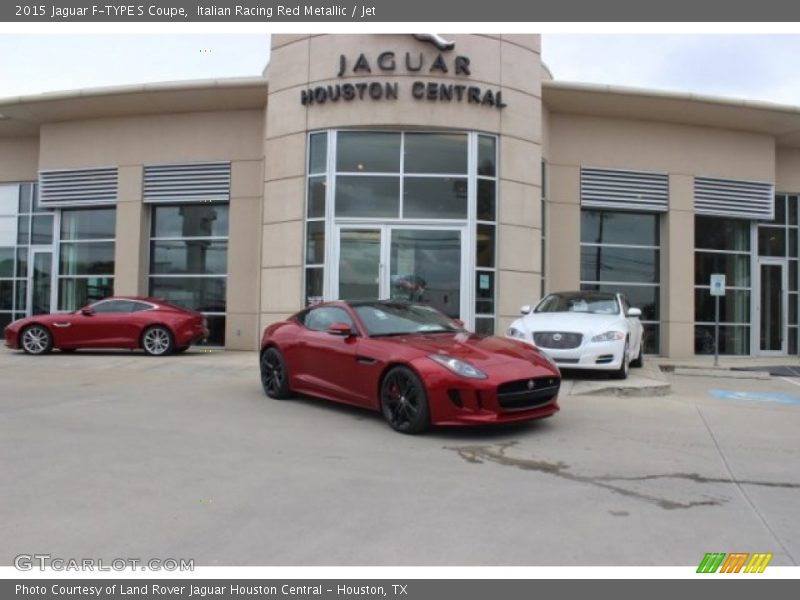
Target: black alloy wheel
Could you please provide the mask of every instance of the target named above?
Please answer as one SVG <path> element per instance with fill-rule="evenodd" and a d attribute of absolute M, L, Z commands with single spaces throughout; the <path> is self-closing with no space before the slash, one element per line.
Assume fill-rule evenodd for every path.
<path fill-rule="evenodd" d="M 409 434 L 420 433 L 430 426 L 429 409 L 425 389 L 417 375 L 407 367 L 398 366 L 391 369 L 385 376 L 381 385 L 380 397 L 381 409 L 385 419 L 392 428 L 399 432 Z"/>
<path fill-rule="evenodd" d="M 261 381 L 263 389 L 268 396 L 274 399 L 285 399 L 289 397 L 290 391 L 288 384 L 288 376 L 283 356 L 277 348 L 271 347 L 262 352 L 260 362 Z"/>

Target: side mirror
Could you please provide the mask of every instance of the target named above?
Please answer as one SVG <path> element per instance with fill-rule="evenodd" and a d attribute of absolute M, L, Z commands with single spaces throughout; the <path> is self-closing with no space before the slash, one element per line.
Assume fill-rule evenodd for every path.
<path fill-rule="evenodd" d="M 523 315 L 531 314 L 532 308 L 530 305 L 524 305 L 520 308 L 520 313 Z"/>
<path fill-rule="evenodd" d="M 353 331 L 350 325 L 343 323 L 334 323 L 326 330 L 329 334 L 338 336 L 347 337 L 353 335 Z"/>
<path fill-rule="evenodd" d="M 630 317 L 637 317 L 635 318 L 641 317 L 642 313 L 642 311 L 638 308 L 630 308 L 627 312 L 627 316 Z"/>
<path fill-rule="evenodd" d="M 80 310 L 80 311 L 82 315 L 87 316 L 91 316 L 95 314 L 95 310 L 90 307 L 85 307 Z"/>

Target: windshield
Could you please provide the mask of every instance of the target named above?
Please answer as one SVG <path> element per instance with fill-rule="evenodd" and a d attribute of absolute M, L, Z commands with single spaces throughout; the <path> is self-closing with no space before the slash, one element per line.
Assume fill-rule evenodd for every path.
<path fill-rule="evenodd" d="M 353 308 L 367 331 L 368 335 L 372 337 L 451 332 L 463 331 L 458 325 L 449 318 L 436 310 L 425 305 L 387 302 L 356 304 Z"/>
<path fill-rule="evenodd" d="M 585 293 L 553 294 L 546 297 L 536 308 L 534 312 L 539 313 L 565 312 L 599 314 L 619 314 L 619 306 L 616 297 L 611 294 L 605 294 L 593 292 Z"/>

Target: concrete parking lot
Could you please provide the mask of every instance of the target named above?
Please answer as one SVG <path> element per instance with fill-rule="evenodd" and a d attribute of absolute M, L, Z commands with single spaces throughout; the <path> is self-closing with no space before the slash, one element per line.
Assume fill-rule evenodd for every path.
<path fill-rule="evenodd" d="M 47 553 L 64 558 L 100 557 L 193 558 L 200 565 L 697 565 L 706 552 L 773 552 L 772 565 L 798 565 L 800 549 L 800 378 L 741 379 L 671 375 L 672 393 L 653 397 L 562 395 L 562 412 L 542 422 L 498 428 L 435 430 L 421 437 L 394 434 L 377 414 L 312 399 L 270 400 L 260 391 L 256 353 L 195 352 L 159 359 L 131 353 L 79 353 L 31 357 L 4 349 L 0 351 L 0 564 L 10 565 L 17 554 Z"/>

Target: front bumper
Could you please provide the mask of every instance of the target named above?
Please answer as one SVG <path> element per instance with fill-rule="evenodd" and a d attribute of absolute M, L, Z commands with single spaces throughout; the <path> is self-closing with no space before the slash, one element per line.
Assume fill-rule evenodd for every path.
<path fill-rule="evenodd" d="M 11 349 L 19 349 L 18 340 L 18 331 L 14 328 L 7 326 L 4 330 L 4 334 L 5 346 Z"/>
<path fill-rule="evenodd" d="M 544 353 L 556 362 L 561 369 L 571 369 L 611 371 L 620 369 L 624 354 L 625 340 L 616 340 L 605 342 L 598 342 L 584 341 L 579 347 L 572 349 L 556 349 L 536 346 L 538 350 Z M 534 346 L 533 342 L 529 340 L 519 340 Z"/>

